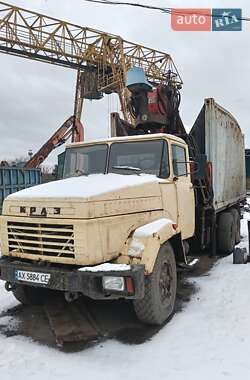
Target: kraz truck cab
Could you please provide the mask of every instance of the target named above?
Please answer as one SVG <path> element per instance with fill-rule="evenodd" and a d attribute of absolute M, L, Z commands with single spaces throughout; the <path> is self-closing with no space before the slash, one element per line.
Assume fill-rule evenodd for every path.
<path fill-rule="evenodd" d="M 187 144 L 181 138 L 163 133 L 161 134 L 119 137 L 92 142 L 71 144 L 66 148 L 63 175 L 63 179 L 24 190 L 11 195 L 5 199 L 1 219 L 1 227 L 2 257 L 0 261 L 0 278 L 6 282 L 6 288 L 13 291 L 16 298 L 23 304 L 37 302 L 46 295 L 46 289 L 64 291 L 67 301 L 82 295 L 95 299 L 132 299 L 136 314 L 141 321 L 152 324 L 160 324 L 170 316 L 174 308 L 177 282 L 176 263 L 186 263 L 186 254 L 189 239 L 195 234 L 195 197 L 190 175 L 189 153 Z"/>

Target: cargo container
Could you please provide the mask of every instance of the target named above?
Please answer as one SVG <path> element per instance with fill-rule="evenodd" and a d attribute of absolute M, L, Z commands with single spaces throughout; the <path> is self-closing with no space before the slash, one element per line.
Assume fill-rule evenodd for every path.
<path fill-rule="evenodd" d="M 40 169 L 25 169 L 21 168 L 13 167 L 0 166 L 0 213 L 2 212 L 2 208 L 3 200 L 9 195 L 15 192 L 25 189 L 25 188 L 37 185 L 41 183 L 41 173 Z"/>
<path fill-rule="evenodd" d="M 206 99 L 199 115 L 190 133 L 194 138 L 197 143 L 201 154 L 205 154 L 208 162 L 211 162 L 211 170 L 213 193 L 213 204 L 214 208 L 217 212 L 233 204 L 237 203 L 240 199 L 244 199 L 246 195 L 246 178 L 244 140 L 244 136 L 236 119 L 227 111 L 212 99 Z"/>

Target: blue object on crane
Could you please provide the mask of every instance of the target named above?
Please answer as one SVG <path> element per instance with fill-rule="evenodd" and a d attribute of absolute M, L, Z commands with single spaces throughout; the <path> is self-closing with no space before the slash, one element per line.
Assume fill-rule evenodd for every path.
<path fill-rule="evenodd" d="M 130 69 L 129 69 L 127 73 L 126 87 L 132 92 L 147 91 L 151 91 L 152 89 L 152 85 L 148 82 L 144 69 L 140 67 L 134 67 Z"/>

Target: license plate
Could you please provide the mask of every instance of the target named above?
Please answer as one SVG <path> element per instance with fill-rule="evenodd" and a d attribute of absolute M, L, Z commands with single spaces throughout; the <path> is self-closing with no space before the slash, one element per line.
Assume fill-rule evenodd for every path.
<path fill-rule="evenodd" d="M 34 283 L 44 284 L 45 286 L 49 282 L 51 275 L 46 273 L 31 272 L 29 271 L 16 270 L 15 273 L 15 279 L 19 281 L 29 282 Z"/>

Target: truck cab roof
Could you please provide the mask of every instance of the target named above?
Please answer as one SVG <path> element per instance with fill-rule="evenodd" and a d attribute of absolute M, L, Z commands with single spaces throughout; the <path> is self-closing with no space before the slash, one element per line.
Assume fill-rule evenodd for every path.
<path fill-rule="evenodd" d="M 157 134 L 136 135 L 132 136 L 124 136 L 116 137 L 101 139 L 91 140 L 84 142 L 72 143 L 67 145 L 66 148 L 70 148 L 83 146 L 95 144 L 104 144 L 102 143 L 111 144 L 117 142 L 147 140 L 154 140 L 161 139 L 170 140 L 184 144 L 186 144 L 184 140 L 178 137 L 171 134 L 159 133 L 155 133 Z"/>

